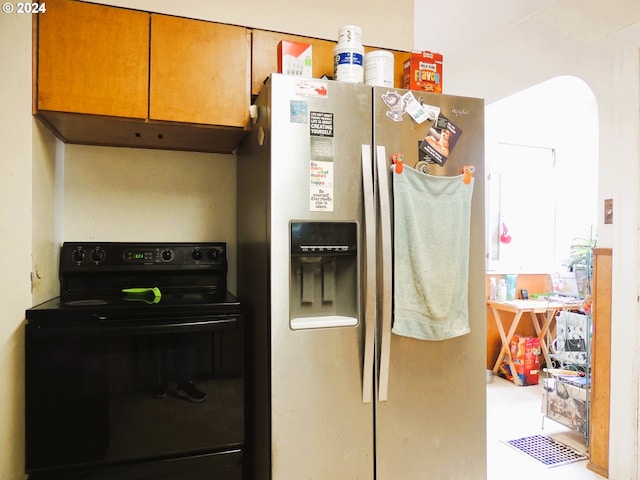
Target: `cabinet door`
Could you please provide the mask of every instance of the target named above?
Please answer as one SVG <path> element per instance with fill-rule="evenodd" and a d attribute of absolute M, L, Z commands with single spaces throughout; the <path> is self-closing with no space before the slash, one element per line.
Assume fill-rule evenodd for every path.
<path fill-rule="evenodd" d="M 151 14 L 150 94 L 149 119 L 238 127 L 243 127 L 248 124 L 250 95 L 249 91 L 250 51 L 250 36 L 247 28 L 156 14 Z"/>
<path fill-rule="evenodd" d="M 37 109 L 146 119 L 148 104 L 149 13 L 67 0 L 48 0 L 46 14 L 38 15 L 38 56 Z"/>

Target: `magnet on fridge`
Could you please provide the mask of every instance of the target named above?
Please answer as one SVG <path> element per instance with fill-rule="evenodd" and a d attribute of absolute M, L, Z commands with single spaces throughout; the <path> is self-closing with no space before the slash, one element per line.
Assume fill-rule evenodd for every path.
<path fill-rule="evenodd" d="M 395 166 L 395 170 L 397 174 L 401 174 L 403 172 L 403 168 L 404 156 L 405 155 L 396 153 L 392 155 L 392 162 Z"/>
<path fill-rule="evenodd" d="M 429 165 L 427 161 L 418 161 L 414 167 L 416 170 L 424 174 L 430 174 Z"/>
<path fill-rule="evenodd" d="M 463 180 L 465 184 L 469 184 L 471 181 L 472 176 L 475 171 L 475 167 L 467 165 L 463 167 L 463 172 L 464 176 Z"/>
<path fill-rule="evenodd" d="M 399 122 L 403 120 L 403 115 L 405 112 L 405 102 L 402 96 L 398 94 L 395 90 L 389 90 L 381 96 L 382 99 L 388 108 L 388 111 L 386 112 L 386 116 L 396 122 Z"/>

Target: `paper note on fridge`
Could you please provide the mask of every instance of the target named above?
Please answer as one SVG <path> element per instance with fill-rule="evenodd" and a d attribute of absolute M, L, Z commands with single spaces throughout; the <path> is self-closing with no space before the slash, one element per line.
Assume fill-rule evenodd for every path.
<path fill-rule="evenodd" d="M 411 91 L 409 91 L 402 96 L 405 105 L 406 111 L 416 123 L 420 124 L 428 120 L 434 121 L 439 113 L 440 109 L 437 107 L 423 104 L 417 100 Z"/>

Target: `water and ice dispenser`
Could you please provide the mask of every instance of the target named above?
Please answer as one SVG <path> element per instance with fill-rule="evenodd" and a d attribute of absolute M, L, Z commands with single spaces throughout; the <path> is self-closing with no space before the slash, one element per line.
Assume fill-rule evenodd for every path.
<path fill-rule="evenodd" d="M 293 330 L 335 327 L 350 327 L 358 324 L 359 274 L 358 263 L 358 225 L 354 222 L 291 222 L 290 269 L 290 325 Z"/>

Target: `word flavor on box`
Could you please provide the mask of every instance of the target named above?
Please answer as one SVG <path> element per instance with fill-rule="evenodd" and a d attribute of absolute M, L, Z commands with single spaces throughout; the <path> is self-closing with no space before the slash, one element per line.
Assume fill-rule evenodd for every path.
<path fill-rule="evenodd" d="M 442 93 L 443 77 L 443 55 L 427 51 L 412 51 L 410 58 L 404 62 L 403 88 L 413 90 L 427 92 Z"/>

